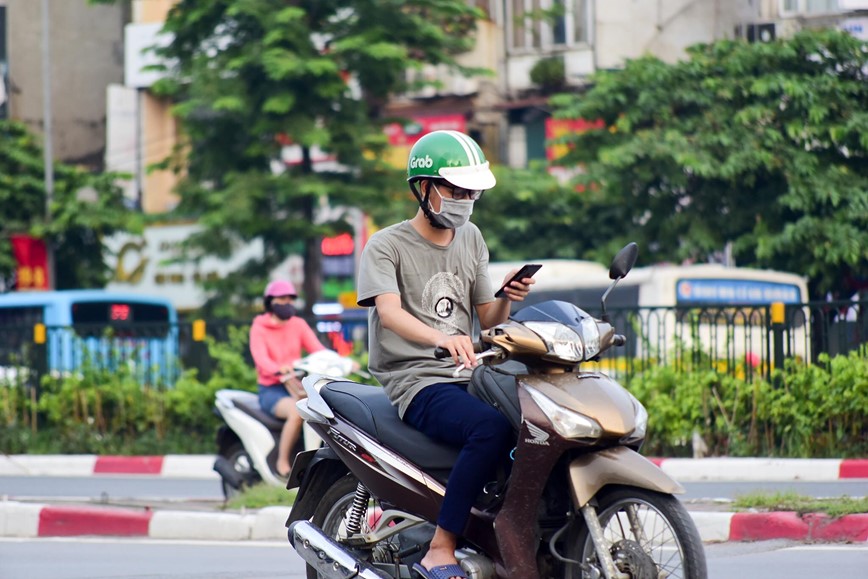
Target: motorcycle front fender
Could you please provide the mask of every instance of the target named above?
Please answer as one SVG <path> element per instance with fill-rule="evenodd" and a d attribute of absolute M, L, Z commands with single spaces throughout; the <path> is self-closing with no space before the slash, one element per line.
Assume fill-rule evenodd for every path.
<path fill-rule="evenodd" d="M 569 474 L 573 500 L 577 509 L 582 508 L 606 485 L 620 485 L 637 487 L 668 494 L 681 494 L 685 492 L 684 488 L 652 462 L 627 447 L 616 447 L 581 456 L 572 460 L 569 466 Z"/>

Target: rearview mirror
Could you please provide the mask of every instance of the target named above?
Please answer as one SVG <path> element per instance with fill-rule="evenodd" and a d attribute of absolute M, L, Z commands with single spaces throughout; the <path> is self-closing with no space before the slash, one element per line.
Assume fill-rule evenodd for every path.
<path fill-rule="evenodd" d="M 638 246 L 635 242 L 631 242 L 621 249 L 614 258 L 610 267 L 609 274 L 610 279 L 616 280 L 625 277 L 635 264 L 638 254 Z"/>

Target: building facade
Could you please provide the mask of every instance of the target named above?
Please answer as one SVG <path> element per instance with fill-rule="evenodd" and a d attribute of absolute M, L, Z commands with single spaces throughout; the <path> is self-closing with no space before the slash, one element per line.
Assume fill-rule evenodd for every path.
<path fill-rule="evenodd" d="M 0 38 L 5 40 L 5 46 L 0 51 L 0 73 L 5 72 L 0 94 L 6 116 L 24 123 L 32 130 L 44 134 L 44 99 L 46 92 L 43 82 L 43 50 L 47 39 L 50 48 L 49 53 L 53 156 L 58 161 L 81 165 L 94 170 L 103 170 L 106 139 L 106 86 L 122 80 L 124 72 L 123 26 L 130 18 L 129 1 L 120 0 L 113 5 L 90 5 L 87 0 L 50 0 L 46 3 L 36 0 L 0 0 L 0 26 L 6 26 Z M 42 27 L 42 7 L 48 5 L 49 32 L 47 37 Z"/>

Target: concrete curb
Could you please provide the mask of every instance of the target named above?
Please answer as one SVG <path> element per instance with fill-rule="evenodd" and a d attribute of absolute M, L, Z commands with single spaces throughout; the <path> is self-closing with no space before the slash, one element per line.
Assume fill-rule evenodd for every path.
<path fill-rule="evenodd" d="M 675 458 L 651 458 L 661 469 L 672 477 L 681 482 L 724 481 L 765 481 L 770 482 L 793 481 L 822 482 L 850 479 L 868 478 L 868 459 L 786 459 L 764 458 L 737 458 L 724 457 L 720 458 L 685 459 Z"/>
<path fill-rule="evenodd" d="M 724 481 L 766 481 L 770 482 L 791 481 L 821 482 L 868 477 L 868 459 L 804 459 L 736 458 L 723 457 L 695 459 L 667 458 L 649 458 L 666 473 L 681 482 Z M 121 456 L 74 455 L 0 455 L 0 476 L 84 476 L 107 475 L 136 475 L 196 479 L 216 479 L 220 477 L 212 469 L 215 457 L 210 455 Z"/>
<path fill-rule="evenodd" d="M 81 477 L 103 475 L 136 475 L 191 479 L 219 479 L 219 475 L 213 471 L 214 455 L 118 456 L 89 455 L 0 455 L 0 476 L 68 476 Z"/>
<path fill-rule="evenodd" d="M 110 536 L 145 537 L 158 539 L 239 541 L 248 540 L 286 540 L 285 522 L 291 507 L 269 507 L 245 514 L 139 510 L 103 507 L 59 506 L 3 501 L 0 505 L 0 536 L 26 538 L 84 536 Z M 808 514 L 802 517 L 793 512 L 749 513 L 690 512 L 704 543 L 785 539 L 803 541 L 868 542 L 868 514 L 855 514 L 833 519 L 821 514 Z"/>

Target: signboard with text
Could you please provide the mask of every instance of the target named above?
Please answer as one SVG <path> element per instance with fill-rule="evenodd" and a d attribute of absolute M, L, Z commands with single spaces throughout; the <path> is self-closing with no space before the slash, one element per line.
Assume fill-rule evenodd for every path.
<path fill-rule="evenodd" d="M 448 114 L 446 115 L 414 116 L 411 121 L 405 124 L 393 123 L 386 126 L 384 131 L 388 138 L 390 146 L 385 161 L 398 168 L 405 168 L 410 150 L 415 143 L 424 135 L 437 130 L 453 130 L 463 132 L 467 132 L 467 123 L 463 114 Z"/>
<path fill-rule="evenodd" d="M 16 289 L 20 291 L 35 290 L 48 290 L 49 286 L 46 245 L 44 241 L 27 235 L 20 235 L 12 234 L 10 239 L 14 255 L 17 263 L 16 270 Z"/>
<path fill-rule="evenodd" d="M 168 298 L 178 310 L 184 311 L 200 307 L 208 297 L 202 286 L 203 281 L 222 277 L 234 271 L 251 259 L 259 259 L 264 254 L 261 239 L 239 245 L 229 258 L 205 257 L 195 261 L 180 261 L 182 243 L 202 228 L 194 223 L 147 227 L 142 235 L 123 233 L 116 234 L 104 240 L 104 244 L 109 251 L 108 264 L 114 272 L 112 280 L 106 288 Z M 299 256 L 290 256 L 274 273 L 275 278 L 288 279 L 300 287 L 303 278 L 303 259 Z"/>
<path fill-rule="evenodd" d="M 776 302 L 789 303 L 801 303 L 802 299 L 799 287 L 792 284 L 771 282 L 731 279 L 682 279 L 677 282 L 676 291 L 677 303 L 740 304 L 768 304 Z"/>

